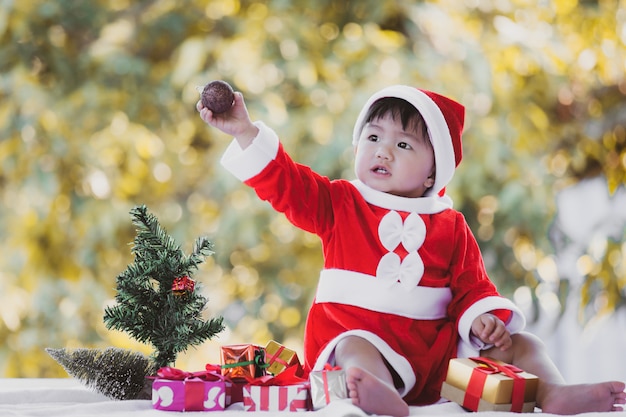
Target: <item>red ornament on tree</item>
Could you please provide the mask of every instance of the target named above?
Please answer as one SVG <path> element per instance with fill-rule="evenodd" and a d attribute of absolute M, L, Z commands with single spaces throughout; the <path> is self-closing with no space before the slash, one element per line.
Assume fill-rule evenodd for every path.
<path fill-rule="evenodd" d="M 193 291 L 195 286 L 195 281 L 187 276 L 183 276 L 181 277 L 175 278 L 172 284 L 172 292 L 176 295 L 182 295 Z"/>

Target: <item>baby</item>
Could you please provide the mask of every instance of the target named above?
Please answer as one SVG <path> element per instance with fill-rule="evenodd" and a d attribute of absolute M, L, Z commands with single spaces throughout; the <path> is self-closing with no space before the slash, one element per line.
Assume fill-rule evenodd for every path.
<path fill-rule="evenodd" d="M 353 403 L 368 413 L 401 416 L 409 415 L 409 405 L 431 404 L 440 400 L 440 390 L 450 358 L 482 355 L 509 362 L 540 377 L 537 402 L 544 412 L 563 414 L 617 410 L 626 400 L 622 381 L 587 385 L 566 385 L 538 338 L 522 331 L 526 321 L 516 305 L 500 295 L 486 273 L 479 247 L 462 214 L 454 209 L 445 189 L 462 158 L 463 105 L 441 95 L 401 84 L 385 88 L 369 97 L 357 119 L 353 135 L 356 181 L 331 180 L 294 161 L 287 155 L 274 131 L 261 122 L 252 123 L 241 93 L 236 93 L 233 107 L 223 114 L 214 114 L 199 101 L 197 107 L 203 121 L 236 138 L 222 157 L 222 164 L 298 227 L 319 236 L 325 257 L 315 298 L 307 316 L 304 344 L 305 370 L 319 370 L 328 362 L 346 369 L 348 393 Z"/>

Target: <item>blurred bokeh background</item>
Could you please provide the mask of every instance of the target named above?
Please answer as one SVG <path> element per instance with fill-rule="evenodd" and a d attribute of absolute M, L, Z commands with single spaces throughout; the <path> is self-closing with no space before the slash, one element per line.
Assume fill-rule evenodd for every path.
<path fill-rule="evenodd" d="M 209 299 L 207 317 L 223 315 L 228 329 L 217 338 L 180 356 L 176 366 L 191 369 L 218 360 L 220 344 L 268 342 L 271 338 L 300 351 L 304 320 L 322 262 L 318 239 L 294 228 L 221 168 L 217 160 L 231 139 L 203 125 L 195 110 L 199 86 L 223 78 L 245 94 L 250 114 L 274 127 L 293 158 L 328 176 L 352 178 L 351 128 L 362 103 L 374 91 L 393 82 L 415 85 L 453 97 L 468 106 L 463 161 L 448 190 L 476 234 L 491 276 L 501 290 L 527 312 L 531 330 L 544 337 L 561 369 L 571 381 L 611 377 L 625 379 L 626 313 L 626 2 L 622 0 L 461 0 L 420 1 L 242 0 L 0 0 L 0 377 L 64 377 L 64 371 L 44 352 L 45 347 L 124 347 L 151 352 L 124 334 L 104 329 L 102 312 L 115 296 L 115 278 L 132 260 L 129 244 L 135 236 L 128 210 L 145 203 L 188 254 L 197 235 L 207 235 L 217 251 L 194 276 Z"/>

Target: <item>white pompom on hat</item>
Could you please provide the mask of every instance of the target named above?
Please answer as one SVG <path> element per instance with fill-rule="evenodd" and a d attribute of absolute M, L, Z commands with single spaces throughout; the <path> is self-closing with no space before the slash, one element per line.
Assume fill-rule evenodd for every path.
<path fill-rule="evenodd" d="M 375 93 L 368 99 L 357 118 L 353 133 L 353 145 L 357 146 L 364 124 L 366 115 L 371 105 L 381 98 L 390 97 L 403 99 L 413 105 L 422 116 L 427 126 L 435 157 L 436 172 L 435 183 L 426 195 L 444 195 L 446 186 L 453 177 L 455 170 L 462 158 L 462 143 L 461 138 L 463 129 L 465 110 L 463 105 L 451 99 L 433 92 L 404 85 L 394 85 L 385 88 Z"/>

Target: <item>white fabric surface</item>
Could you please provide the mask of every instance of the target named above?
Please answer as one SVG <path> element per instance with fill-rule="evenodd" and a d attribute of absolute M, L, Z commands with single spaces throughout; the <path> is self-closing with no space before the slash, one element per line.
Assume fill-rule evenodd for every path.
<path fill-rule="evenodd" d="M 150 400 L 113 401 L 99 394 L 92 392 L 73 379 L 8 379 L 0 379 L 0 417 L 7 417 L 71 417 L 75 416 L 86 417 L 99 416 L 122 417 L 164 417 L 170 415 L 178 415 L 182 413 L 154 410 Z M 303 413 L 275 412 L 245 412 L 241 403 L 230 406 L 226 411 L 222 412 L 225 417 L 250 417 L 255 414 L 264 417 L 304 415 L 314 417 L 363 417 L 368 416 L 348 401 L 335 401 L 324 409 Z M 461 416 L 469 414 L 453 402 L 424 407 L 411 407 L 411 415 L 427 417 L 432 416 Z M 585 413 L 578 416 L 591 417 L 626 417 L 626 412 L 617 412 L 613 413 Z M 502 412 L 479 413 L 491 417 L 514 417 L 520 414 Z M 206 413 L 195 413 L 199 415 L 206 415 Z"/>

